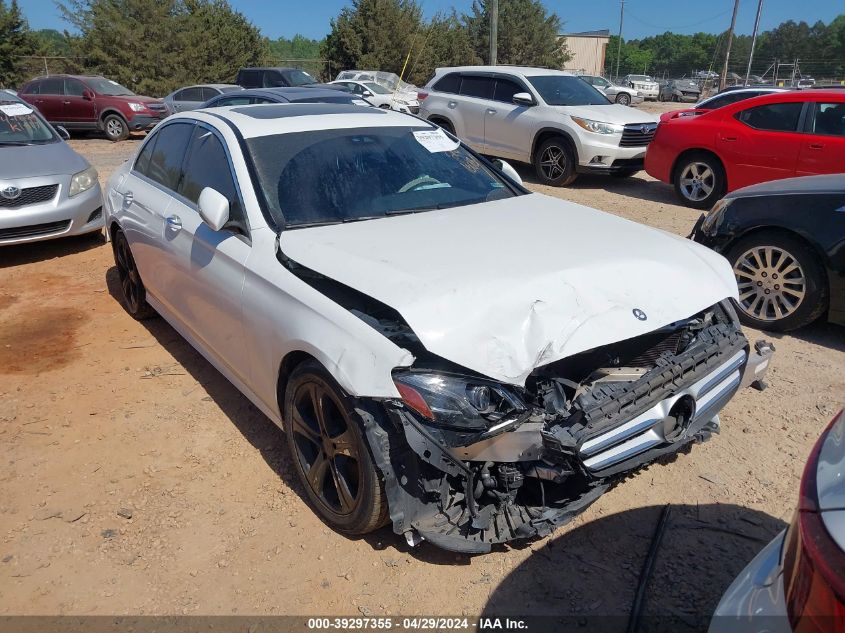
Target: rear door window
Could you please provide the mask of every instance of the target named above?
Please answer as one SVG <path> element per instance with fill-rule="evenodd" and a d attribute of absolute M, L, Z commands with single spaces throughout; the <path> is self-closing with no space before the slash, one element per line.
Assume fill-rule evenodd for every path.
<path fill-rule="evenodd" d="M 29 83 L 22 92 L 24 94 L 40 94 L 40 89 L 41 81 L 36 81 Z"/>
<path fill-rule="evenodd" d="M 189 87 L 191 88 L 186 88 L 176 95 L 175 100 L 180 101 L 195 102 L 204 101 L 201 87 Z"/>
<path fill-rule="evenodd" d="M 40 94 L 51 95 L 64 95 L 64 83 L 62 78 L 49 78 L 41 81 Z"/>
<path fill-rule="evenodd" d="M 263 70 L 244 70 L 239 73 L 239 83 L 245 87 L 252 88 L 261 87 Z"/>
<path fill-rule="evenodd" d="M 491 99 L 493 95 L 494 78 L 488 77 L 468 75 L 462 77 L 460 92 L 461 95 L 485 99 Z"/>
<path fill-rule="evenodd" d="M 452 94 L 457 94 L 460 88 L 461 78 L 459 74 L 455 73 L 449 73 L 436 82 L 433 86 L 433 89 L 442 92 Z"/>
<path fill-rule="evenodd" d="M 204 102 L 220 94 L 221 94 L 217 89 L 210 87 L 202 87 L 201 89 L 202 99 L 200 99 Z"/>
<path fill-rule="evenodd" d="M 838 103 L 817 103 L 813 104 L 813 117 L 811 127 L 811 133 L 821 135 L 845 137 L 845 103 L 840 102 Z"/>
<path fill-rule="evenodd" d="M 180 178 L 183 159 L 187 148 L 194 125 L 186 123 L 174 123 L 161 128 L 156 135 L 156 143 L 151 155 L 146 175 L 171 191 L 177 191 Z"/>
<path fill-rule="evenodd" d="M 158 135 L 154 135 L 142 148 L 135 162 L 133 170 L 147 177 L 148 175 L 150 160 Z"/>
<path fill-rule="evenodd" d="M 748 108 L 737 113 L 736 118 L 747 125 L 758 130 L 796 132 L 803 107 L 803 103 L 795 102 L 793 103 L 774 103 Z"/>

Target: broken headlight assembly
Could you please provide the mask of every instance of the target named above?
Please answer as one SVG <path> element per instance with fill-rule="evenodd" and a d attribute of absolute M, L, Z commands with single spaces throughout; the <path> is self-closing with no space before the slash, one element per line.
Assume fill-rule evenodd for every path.
<path fill-rule="evenodd" d="M 724 198 L 717 202 L 709 212 L 707 212 L 700 228 L 701 232 L 708 235 L 714 233 L 720 226 L 724 218 L 724 214 L 733 200 Z"/>
<path fill-rule="evenodd" d="M 529 409 L 514 389 L 492 381 L 456 374 L 422 371 L 395 372 L 393 378 L 404 404 L 427 420 L 445 428 L 461 431 L 492 432 L 503 428 L 518 420 Z"/>

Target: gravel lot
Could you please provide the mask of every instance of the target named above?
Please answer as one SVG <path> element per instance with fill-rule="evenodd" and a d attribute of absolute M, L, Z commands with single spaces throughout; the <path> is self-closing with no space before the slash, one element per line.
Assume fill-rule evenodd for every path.
<path fill-rule="evenodd" d="M 766 335 L 778 347 L 766 392 L 744 390 L 723 410 L 721 435 L 668 463 L 655 464 L 609 492 L 583 515 L 548 538 L 467 558 L 425 546 L 411 549 L 387 528 L 365 538 L 351 539 L 327 529 L 303 501 L 280 432 L 162 320 L 136 323 L 119 306 L 111 250 L 98 236 L 0 250 L 0 535 L 0 614 L 226 614 L 465 615 L 491 614 L 626 615 L 630 610 L 642 564 L 663 505 L 672 504 L 671 516 L 647 597 L 646 613 L 679 616 L 679 628 L 698 629 L 736 573 L 790 520 L 803 463 L 820 431 L 845 401 L 845 328 L 820 323 L 791 336 Z M 522 171 L 531 188 L 686 236 L 698 213 L 675 204 L 672 189 L 641 174 L 626 180 L 583 176 L 567 190 L 532 185 L 529 170 Z M 102 181 L 134 150 L 138 139 L 115 144 L 95 138 L 76 138 L 70 143 L 98 168 Z"/>

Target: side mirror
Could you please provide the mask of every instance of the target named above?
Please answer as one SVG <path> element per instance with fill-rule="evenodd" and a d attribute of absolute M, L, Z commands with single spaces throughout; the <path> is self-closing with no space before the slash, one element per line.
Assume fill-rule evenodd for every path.
<path fill-rule="evenodd" d="M 206 187 L 201 191 L 198 202 L 198 208 L 200 216 L 204 222 L 210 226 L 215 231 L 220 231 L 228 221 L 230 205 L 225 196 L 210 187 Z"/>
<path fill-rule="evenodd" d="M 371 91 L 367 90 L 366 89 L 363 93 L 364 98 L 365 97 L 369 97 L 373 96 L 373 93 Z"/>
<path fill-rule="evenodd" d="M 70 135 L 67 129 L 60 125 L 58 125 L 53 127 L 61 138 L 66 141 L 70 139 Z"/>
<path fill-rule="evenodd" d="M 93 91 L 89 90 L 90 89 L 85 89 L 82 94 L 82 98 L 89 101 L 93 100 L 95 95 L 94 95 Z"/>
<path fill-rule="evenodd" d="M 521 92 L 513 95 L 512 99 L 513 103 L 518 105 L 525 106 L 532 106 L 536 104 L 533 98 L 529 93 L 525 92 Z"/>
<path fill-rule="evenodd" d="M 522 185 L 523 181 L 514 167 L 507 162 L 500 159 L 494 159 L 492 162 L 495 168 L 510 179 L 520 185 Z"/>

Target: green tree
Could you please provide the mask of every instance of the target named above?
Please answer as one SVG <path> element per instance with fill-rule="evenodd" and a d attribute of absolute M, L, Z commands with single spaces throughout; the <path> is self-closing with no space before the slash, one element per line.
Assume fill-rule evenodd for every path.
<path fill-rule="evenodd" d="M 282 60 L 301 59 L 317 59 L 320 54 L 320 48 L 322 44 L 322 40 L 318 40 L 307 38 L 297 33 L 292 39 L 281 37 L 276 40 L 272 40 L 268 42 L 270 54 L 273 58 Z"/>
<path fill-rule="evenodd" d="M 560 17 L 553 13 L 549 15 L 540 0 L 500 0 L 497 45 L 497 62 L 501 64 L 525 65 L 561 68 L 570 57 L 565 47 L 559 40 L 561 25 Z M 477 56 L 485 63 L 489 63 L 489 48 L 490 26 L 488 0 L 474 0 L 470 14 L 464 16 L 464 21 Z"/>
<path fill-rule="evenodd" d="M 0 87 L 16 87 L 28 77 L 27 66 L 27 61 L 24 56 L 34 54 L 36 50 L 36 43 L 27 23 L 20 11 L 17 0 L 12 0 L 8 7 L 4 0 L 0 0 Z"/>
<path fill-rule="evenodd" d="M 408 81 L 417 85 L 424 85 L 433 76 L 435 68 L 449 66 L 478 64 L 482 61 L 476 53 L 468 33 L 454 9 L 449 15 L 436 15 L 428 25 L 420 43 L 412 54 L 407 75 Z"/>
<path fill-rule="evenodd" d="M 180 72 L 176 75 L 180 84 L 233 81 L 239 68 L 260 65 L 268 55 L 269 51 L 265 40 L 256 26 L 249 22 L 243 14 L 232 9 L 226 0 L 184 0 L 184 9 L 178 16 L 179 31 L 183 34 L 178 59 Z"/>
<path fill-rule="evenodd" d="M 330 31 L 323 44 L 321 52 L 329 67 L 329 75 L 344 69 L 368 69 L 392 72 L 401 75 L 408 54 L 422 45 L 425 35 L 420 7 L 415 0 L 352 0 L 352 7 L 344 7 L 338 16 L 330 22 Z"/>
<path fill-rule="evenodd" d="M 260 63 L 267 55 L 266 43 L 256 28 L 241 14 L 232 10 L 226 0 L 67 0 L 66 4 L 58 4 L 66 20 L 76 27 L 81 35 L 73 41 L 73 53 L 82 60 L 85 70 L 102 74 L 144 94 L 163 95 L 182 85 L 206 81 L 230 81 L 240 66 Z"/>

